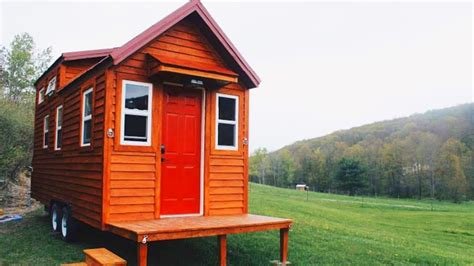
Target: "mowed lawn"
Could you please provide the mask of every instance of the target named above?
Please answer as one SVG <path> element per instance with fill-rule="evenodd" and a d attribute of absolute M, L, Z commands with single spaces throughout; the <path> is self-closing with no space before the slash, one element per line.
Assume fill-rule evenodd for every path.
<path fill-rule="evenodd" d="M 446 202 L 353 197 L 315 193 L 309 193 L 252 184 L 250 188 L 250 212 L 258 214 L 290 218 L 294 219 L 294 225 L 290 231 L 289 258 L 293 265 L 342 264 L 366 265 L 371 264 L 428 264 L 459 265 L 474 264 L 474 203 L 455 204 Z M 23 221 L 0 225 L 0 265 L 57 265 L 61 263 L 83 261 L 83 248 L 106 247 L 129 261 L 129 265 L 135 265 L 135 244 L 115 236 L 86 227 L 82 229 L 79 240 L 71 244 L 63 243 L 57 234 L 50 233 L 48 218 L 39 210 L 26 216 Z M 149 250 L 149 265 L 217 265 L 217 247 L 216 238 L 207 238 L 160 242 L 152 244 Z M 279 252 L 279 235 L 277 231 L 232 235 L 228 237 L 228 264 L 233 265 L 269 265 L 269 261 L 277 259 Z"/>

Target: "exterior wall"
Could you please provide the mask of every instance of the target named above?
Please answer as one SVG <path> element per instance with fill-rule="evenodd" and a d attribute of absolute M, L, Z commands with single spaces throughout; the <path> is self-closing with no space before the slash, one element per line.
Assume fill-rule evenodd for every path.
<path fill-rule="evenodd" d="M 51 200 L 57 200 L 70 204 L 73 210 L 73 216 L 79 220 L 95 227 L 100 227 L 102 220 L 102 190 L 103 156 L 102 151 L 103 145 L 104 125 L 105 74 L 103 73 L 95 76 L 74 88 L 70 88 L 66 91 L 55 92 L 51 97 L 46 96 L 44 102 L 36 106 L 35 119 L 34 146 L 32 184 L 32 197 L 49 206 Z M 93 124 L 91 146 L 81 148 L 80 143 L 82 91 L 94 86 L 92 124 Z M 54 141 L 56 133 L 56 107 L 63 104 L 62 147 L 59 151 L 54 150 Z M 48 148 L 43 149 L 43 118 L 49 114 L 49 141 Z M 48 78 L 38 84 L 38 91 L 47 82 Z"/>
<path fill-rule="evenodd" d="M 161 156 L 159 149 L 161 142 L 161 124 L 162 80 L 150 80 L 147 75 L 146 68 L 147 53 L 205 63 L 211 65 L 225 67 L 224 62 L 200 33 L 197 27 L 183 20 L 166 32 L 116 67 L 111 74 L 110 95 L 110 119 L 107 127 L 112 128 L 116 134 L 113 141 L 108 142 L 107 152 L 110 157 L 110 168 L 103 174 L 107 179 L 103 186 L 110 186 L 110 193 L 105 197 L 104 217 L 106 222 L 132 220 L 155 219 L 160 218 L 160 203 Z M 215 141 L 213 136 L 215 128 L 215 91 L 206 91 L 206 118 L 205 122 L 204 191 L 204 215 L 238 214 L 247 212 L 247 146 L 242 146 L 242 139 L 248 136 L 248 90 L 235 83 L 218 91 L 239 96 L 240 109 L 239 151 L 216 151 L 213 144 Z M 153 83 L 152 147 L 130 146 L 120 145 L 120 129 L 122 80 L 129 80 Z"/>
<path fill-rule="evenodd" d="M 206 154 L 207 162 L 206 166 L 205 193 L 205 215 L 217 215 L 238 214 L 247 213 L 248 173 L 248 146 L 243 143 L 243 139 L 248 139 L 248 91 L 238 84 L 232 84 L 224 87 L 215 92 L 210 93 L 207 103 L 207 112 L 209 115 L 206 120 Z M 238 150 L 234 151 L 215 150 L 216 126 L 216 93 L 221 93 L 239 96 L 239 123 Z"/>
<path fill-rule="evenodd" d="M 93 58 L 95 59 L 74 60 L 76 61 L 65 62 L 62 66 L 61 64 L 61 69 L 60 82 L 62 85 L 61 87 L 67 84 L 79 76 L 85 71 L 93 65 L 97 63 L 101 58 Z"/>

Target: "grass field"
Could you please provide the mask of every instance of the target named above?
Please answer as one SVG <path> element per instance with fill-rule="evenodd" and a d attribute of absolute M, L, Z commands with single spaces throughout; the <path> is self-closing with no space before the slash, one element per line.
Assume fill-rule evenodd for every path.
<path fill-rule="evenodd" d="M 375 264 L 427 264 L 460 265 L 474 264 L 474 203 L 455 204 L 442 202 L 352 197 L 309 192 L 308 201 L 304 192 L 251 184 L 250 191 L 250 212 L 258 214 L 292 218 L 295 224 L 290 232 L 289 259 L 293 265 L 344 264 L 370 265 Z M 83 260 L 82 249 L 94 247 L 106 247 L 128 260 L 131 266 L 135 260 L 135 246 L 130 242 L 107 233 L 103 233 L 89 228 L 84 228 L 77 243 L 69 244 L 62 242 L 57 234 L 50 233 L 48 219 L 40 210 L 27 215 L 23 221 L 0 225 L 0 265 L 55 265 Z M 204 238 L 154 243 L 149 250 L 149 262 L 153 265 L 217 265 L 217 246 L 215 238 Z M 228 261 L 230 265 L 268 265 L 270 260 L 278 259 L 279 246 L 278 231 L 228 236 Z"/>

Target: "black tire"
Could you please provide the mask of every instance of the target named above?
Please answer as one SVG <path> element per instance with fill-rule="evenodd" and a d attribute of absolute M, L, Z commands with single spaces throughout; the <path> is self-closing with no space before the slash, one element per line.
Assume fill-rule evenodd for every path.
<path fill-rule="evenodd" d="M 51 228 L 53 232 L 59 232 L 60 228 L 61 218 L 61 209 L 58 203 L 52 203 L 50 211 L 50 214 Z"/>
<path fill-rule="evenodd" d="M 67 207 L 69 206 L 64 206 L 62 209 L 62 213 L 60 231 L 63 240 L 67 242 L 70 242 L 75 240 L 77 235 L 77 221 L 72 217 L 72 213 L 71 208 Z"/>

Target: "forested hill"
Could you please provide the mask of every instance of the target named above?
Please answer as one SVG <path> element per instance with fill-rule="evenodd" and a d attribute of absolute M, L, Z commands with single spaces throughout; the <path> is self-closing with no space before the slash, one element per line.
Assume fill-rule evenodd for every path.
<path fill-rule="evenodd" d="M 440 199 L 451 199 L 457 201 L 474 198 L 474 104 L 470 103 L 444 109 L 435 110 L 402 118 L 374 123 L 346 130 L 338 131 L 322 137 L 300 141 L 274 152 L 267 154 L 265 149 L 258 149 L 250 159 L 250 173 L 252 181 L 283 187 L 292 186 L 297 183 L 304 183 L 310 186 L 311 190 L 358 194 L 383 195 L 395 197 L 434 197 Z"/>

